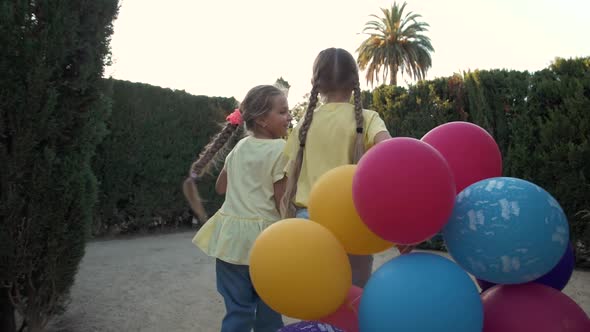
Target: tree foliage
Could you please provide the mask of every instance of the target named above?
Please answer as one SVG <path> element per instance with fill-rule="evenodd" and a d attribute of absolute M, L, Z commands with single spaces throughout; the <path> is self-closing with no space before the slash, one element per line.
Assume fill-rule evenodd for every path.
<path fill-rule="evenodd" d="M 375 20 L 367 22 L 363 31 L 369 37 L 357 48 L 358 56 L 357 61 L 361 70 L 367 70 L 366 75 L 367 82 L 372 85 L 375 81 L 379 83 L 379 74 L 382 73 L 383 83 L 389 77 L 389 85 L 397 85 L 397 78 L 398 70 L 417 80 L 423 80 L 432 64 L 431 54 L 434 50 L 429 37 L 425 35 L 429 27 L 427 23 L 419 21 L 422 16 L 409 11 L 404 16 L 405 2 L 400 6 L 395 1 L 391 8 L 381 8 L 382 17 L 371 15 Z"/>
<path fill-rule="evenodd" d="M 84 1 L 53 0 L 49 1 L 0 1 L 0 112 L 0 225 L 0 298 L 4 325 L 0 327 L 2 331 L 14 330 L 13 306 L 27 323 L 29 331 L 41 331 L 52 316 L 63 309 L 83 255 L 96 197 L 97 182 L 91 168 L 91 160 L 97 146 L 106 133 L 104 122 L 110 110 L 109 100 L 104 95 L 101 80 L 104 65 L 109 59 L 109 41 L 113 32 L 112 23 L 118 11 L 118 0 Z"/>

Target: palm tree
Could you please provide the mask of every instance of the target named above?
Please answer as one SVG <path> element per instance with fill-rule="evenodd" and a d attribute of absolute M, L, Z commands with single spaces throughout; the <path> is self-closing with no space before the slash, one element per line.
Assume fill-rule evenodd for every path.
<path fill-rule="evenodd" d="M 378 20 L 368 21 L 363 31 L 368 37 L 357 50 L 358 54 L 357 61 L 361 70 L 367 69 L 366 76 L 366 81 L 372 85 L 375 79 L 379 83 L 379 73 L 383 68 L 383 82 L 389 75 L 389 82 L 392 86 L 397 84 L 397 74 L 400 69 L 402 74 L 406 73 L 418 80 L 424 79 L 427 71 L 431 67 L 432 62 L 430 53 L 434 51 L 429 37 L 423 34 L 430 25 L 416 20 L 422 16 L 409 11 L 404 17 L 405 2 L 399 7 L 395 1 L 391 9 L 381 9 L 384 16 L 370 15 Z"/>

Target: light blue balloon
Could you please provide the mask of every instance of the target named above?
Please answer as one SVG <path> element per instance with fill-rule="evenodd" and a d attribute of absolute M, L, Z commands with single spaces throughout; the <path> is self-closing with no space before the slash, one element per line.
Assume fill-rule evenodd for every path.
<path fill-rule="evenodd" d="M 449 252 L 456 262 L 479 279 L 498 284 L 517 284 L 532 281 L 546 274 L 559 262 L 569 244 L 569 230 L 566 216 L 557 201 L 547 192 L 537 185 L 521 179 L 505 177 L 500 177 L 483 180 L 467 187 L 457 196 L 452 216 L 443 230 L 443 236 Z"/>
<path fill-rule="evenodd" d="M 456 332 L 481 332 L 483 327 L 483 307 L 477 287 L 466 272 L 450 260 L 435 254 L 423 253 L 412 253 L 395 258 L 381 266 L 371 277 L 364 289 L 359 309 L 359 326 L 361 332 L 399 331 L 430 332 L 434 331 L 441 332 L 451 331 Z"/>

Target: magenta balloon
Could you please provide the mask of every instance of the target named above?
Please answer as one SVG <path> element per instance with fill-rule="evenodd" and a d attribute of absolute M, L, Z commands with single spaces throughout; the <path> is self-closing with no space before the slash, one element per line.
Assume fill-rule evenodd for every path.
<path fill-rule="evenodd" d="M 319 320 L 321 321 L 342 329 L 347 332 L 359 332 L 358 312 L 363 289 L 353 285 L 350 290 L 345 301 L 337 311 L 330 315 Z"/>
<path fill-rule="evenodd" d="M 359 162 L 353 181 L 353 199 L 358 213 L 365 224 L 376 234 L 388 241 L 400 244 L 411 244 L 418 243 L 429 238 L 438 232 L 447 223 L 453 208 L 456 194 L 452 173 L 445 159 L 432 146 L 413 138 L 401 137 L 387 140 L 378 144 L 366 153 Z"/>
<path fill-rule="evenodd" d="M 484 307 L 484 332 L 517 332 L 524 331 L 547 332 L 565 331 L 570 332 L 590 332 L 590 321 L 584 310 L 565 294 L 548 286 L 534 283 L 516 285 L 497 285 L 481 294 Z"/>
<path fill-rule="evenodd" d="M 439 151 L 447 161 L 453 173 L 456 186 L 456 192 L 459 193 L 465 188 L 474 183 L 489 178 L 502 176 L 502 157 L 498 146 L 493 137 L 484 129 L 474 124 L 467 122 L 451 122 L 439 126 L 433 129 L 422 138 L 423 141 L 429 144 Z"/>

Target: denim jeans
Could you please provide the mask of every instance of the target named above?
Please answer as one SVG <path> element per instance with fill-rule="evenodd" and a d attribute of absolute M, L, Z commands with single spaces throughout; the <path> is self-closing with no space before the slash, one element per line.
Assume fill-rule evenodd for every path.
<path fill-rule="evenodd" d="M 373 255 L 354 255 L 348 254 L 352 272 L 352 279 L 353 285 L 358 286 L 356 287 L 364 288 L 370 277 L 372 272 L 373 262 Z M 296 218 L 309 219 L 309 214 L 307 208 L 301 208 L 296 211 Z"/>
<path fill-rule="evenodd" d="M 282 315 L 274 311 L 259 298 L 251 282 L 249 271 L 249 266 L 232 264 L 216 259 L 216 269 L 217 289 L 224 299 L 226 310 L 226 314 L 222 321 L 221 332 L 250 332 L 253 328 L 255 332 L 275 332 L 283 326 Z"/>

